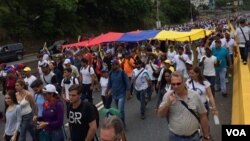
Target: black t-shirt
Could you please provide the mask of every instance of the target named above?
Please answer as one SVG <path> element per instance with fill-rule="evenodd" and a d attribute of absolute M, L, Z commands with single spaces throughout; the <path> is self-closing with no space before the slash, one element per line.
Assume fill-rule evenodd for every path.
<path fill-rule="evenodd" d="M 74 109 L 70 105 L 69 112 L 69 125 L 71 129 L 71 141 L 81 141 L 85 140 L 86 137 L 89 129 L 89 123 L 97 119 L 94 107 L 89 103 L 87 102 L 82 102 L 78 108 Z"/>

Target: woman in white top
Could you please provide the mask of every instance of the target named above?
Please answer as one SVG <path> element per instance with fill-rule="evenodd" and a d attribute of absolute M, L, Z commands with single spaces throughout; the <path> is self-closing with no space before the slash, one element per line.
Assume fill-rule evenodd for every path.
<path fill-rule="evenodd" d="M 4 135 L 5 141 L 18 141 L 19 132 L 18 131 L 20 125 L 21 119 L 21 108 L 19 104 L 18 106 L 17 100 L 15 94 L 16 93 L 12 90 L 9 90 L 5 96 L 4 95 L 6 105 L 7 105 L 6 113 L 5 114 L 6 118 L 5 127 Z"/>
<path fill-rule="evenodd" d="M 108 109 L 109 107 L 110 109 L 112 101 L 112 97 L 111 95 L 107 96 L 105 94 L 107 89 L 109 76 L 108 71 L 108 69 L 106 68 L 102 70 L 102 75 L 100 79 L 101 92 L 101 96 L 104 107 Z"/>
<path fill-rule="evenodd" d="M 203 76 L 199 68 L 200 67 L 194 67 L 188 71 L 190 77 L 186 82 L 187 87 L 192 90 L 197 91 L 200 96 L 201 101 L 203 102 L 208 112 L 209 112 L 209 106 L 208 101 L 209 100 L 210 103 L 212 107 L 212 114 L 216 114 L 217 115 L 218 113 L 213 95 L 211 91 L 210 84 Z M 208 100 L 207 101 L 207 96 L 208 98 Z"/>
<path fill-rule="evenodd" d="M 19 141 L 26 141 L 26 132 L 29 131 L 33 139 L 34 139 L 34 131 L 32 125 L 32 121 L 36 119 L 37 117 L 37 107 L 34 100 L 33 96 L 30 93 L 30 92 L 25 89 L 25 85 L 26 87 L 24 80 L 20 79 L 16 81 L 15 88 L 17 92 L 16 91 L 16 96 L 17 100 L 20 105 L 21 109 L 21 114 L 22 118 L 21 119 L 20 130 L 20 134 Z"/>

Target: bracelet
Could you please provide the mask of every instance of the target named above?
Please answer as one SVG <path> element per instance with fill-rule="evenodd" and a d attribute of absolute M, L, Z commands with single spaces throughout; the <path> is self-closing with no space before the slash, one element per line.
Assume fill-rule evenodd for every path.
<path fill-rule="evenodd" d="M 203 139 L 208 140 L 210 139 L 209 135 L 208 137 L 203 136 Z"/>

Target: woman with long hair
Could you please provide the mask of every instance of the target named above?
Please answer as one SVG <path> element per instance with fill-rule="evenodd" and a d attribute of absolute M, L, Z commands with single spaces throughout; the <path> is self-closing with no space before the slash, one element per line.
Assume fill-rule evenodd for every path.
<path fill-rule="evenodd" d="M 158 97 L 156 106 L 155 110 L 157 111 L 159 106 L 162 101 L 162 99 L 165 93 L 166 93 L 171 90 L 171 84 L 170 80 L 172 71 L 168 69 L 165 69 L 162 76 L 161 80 L 159 84 L 160 84 L 159 87 Z"/>
<path fill-rule="evenodd" d="M 44 138 L 49 141 L 64 141 L 63 126 L 64 112 L 64 108 L 62 100 L 60 100 L 60 98 L 55 86 L 51 84 L 49 84 L 45 86 L 43 90 L 43 94 L 45 101 L 43 105 L 43 111 L 42 113 L 43 121 L 38 122 L 37 128 L 39 129 L 43 129 L 44 133 L 43 131 L 44 134 L 39 135 L 39 139 Z"/>
<path fill-rule="evenodd" d="M 209 112 L 210 108 L 209 107 L 209 103 L 210 101 L 210 103 L 212 107 L 212 114 L 216 114 L 217 116 L 218 112 L 216 106 L 216 104 L 210 87 L 210 83 L 205 79 L 201 72 L 200 68 L 198 67 L 193 67 L 195 68 L 191 68 L 188 73 L 189 73 L 190 78 L 186 81 L 186 84 L 188 88 L 198 92 L 198 93 L 208 112 Z M 208 101 L 207 98 L 207 96 L 208 97 Z"/>
<path fill-rule="evenodd" d="M 33 119 L 36 119 L 37 117 L 37 107 L 35 103 L 35 101 L 33 97 L 30 92 L 26 89 L 26 86 L 24 80 L 20 79 L 18 79 L 15 85 L 16 93 L 16 97 L 19 104 L 21 108 L 21 116 L 20 133 L 19 141 L 26 141 L 26 132 L 29 131 L 33 139 L 34 139 L 34 132 L 32 124 Z"/>
<path fill-rule="evenodd" d="M 4 96 L 7 107 L 5 115 L 6 117 L 5 121 L 5 126 L 4 137 L 5 141 L 18 141 L 19 132 L 18 131 L 21 121 L 21 109 L 20 105 L 18 105 L 14 90 L 9 90 L 5 96 Z"/>

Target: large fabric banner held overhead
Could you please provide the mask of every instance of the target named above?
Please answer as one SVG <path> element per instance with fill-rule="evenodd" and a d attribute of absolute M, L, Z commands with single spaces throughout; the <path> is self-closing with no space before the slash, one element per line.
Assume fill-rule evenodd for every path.
<path fill-rule="evenodd" d="M 123 34 L 124 33 L 112 32 L 108 32 L 108 33 L 100 35 L 92 39 L 88 44 L 88 46 L 92 46 L 107 42 L 113 42 L 118 40 Z"/>
<path fill-rule="evenodd" d="M 121 37 L 121 38 L 116 41 L 121 42 L 135 42 L 147 40 L 156 36 L 160 31 L 158 30 L 144 30 L 144 31 L 136 33 L 130 33 L 132 32 L 126 33 L 122 36 Z"/>
<path fill-rule="evenodd" d="M 199 39 L 204 38 L 204 37 L 209 35 L 213 33 L 212 32 L 211 30 L 199 29 L 194 29 L 189 32 L 182 32 L 172 31 L 168 31 L 164 30 L 158 33 L 153 39 L 162 40 L 168 40 L 184 42 L 185 41 L 194 41 Z"/>

